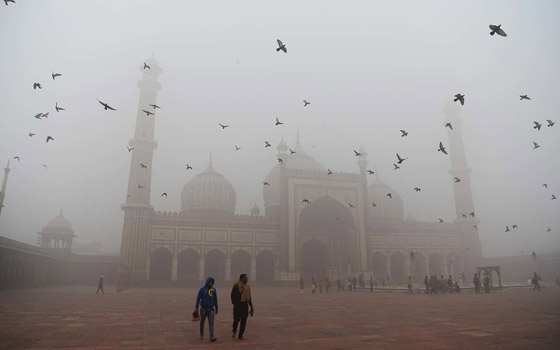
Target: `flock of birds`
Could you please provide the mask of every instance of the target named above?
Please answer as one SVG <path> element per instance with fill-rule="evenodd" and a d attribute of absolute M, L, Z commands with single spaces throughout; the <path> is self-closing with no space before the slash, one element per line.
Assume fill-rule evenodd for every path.
<path fill-rule="evenodd" d="M 156 104 L 149 104 L 149 108 L 141 110 L 147 117 L 154 116 L 157 109 L 162 108 Z M 491 30 L 490 35 L 498 34 L 499 36 L 506 37 L 507 35 L 501 27 L 501 25 L 489 25 Z M 397 160 L 394 164 L 394 170 L 398 170 L 408 158 L 396 153 Z M 277 39 L 278 46 L 275 51 L 287 54 L 287 46 L 281 40 Z M 454 97 L 453 101 L 465 105 L 465 94 L 457 93 Z M 97 99 L 98 103 L 102 106 L 104 111 L 116 111 L 116 109 L 107 103 Z M 444 155 L 448 155 L 447 149 L 441 141 L 436 150 Z M 39 120 L 45 119 L 49 117 L 49 112 L 45 113 L 38 113 L 33 117 Z M 58 101 L 54 103 L 56 113 L 67 110 L 59 105 Z M 33 82 L 33 90 L 43 89 L 41 82 Z M 542 124 L 534 120 L 534 129 L 541 131 Z M 53 80 L 62 76 L 62 74 L 53 71 L 51 75 Z M 50 135 L 45 135 L 45 143 L 56 140 Z M 223 131 L 232 125 L 226 124 L 218 123 L 219 126 Z M 526 95 L 520 95 L 520 100 L 531 100 L 530 96 Z M 454 126 L 448 121 L 444 126 L 452 131 Z M 285 125 L 276 117 L 274 124 L 276 126 Z M 400 130 L 401 137 L 407 137 L 409 133 L 405 130 Z M 556 124 L 551 120 L 546 120 L 548 127 L 552 127 Z M 359 157 L 364 155 L 358 151 L 353 150 L 354 156 Z M 265 148 L 271 147 L 271 142 L 264 140 Z M 533 150 L 541 147 L 537 142 L 533 142 Z M 457 184 L 461 182 L 460 177 L 454 177 L 454 183 Z M 306 107 L 312 103 L 304 99 L 303 106 Z M 143 69 L 152 69 L 149 65 L 144 62 Z M 412 189 L 416 192 L 420 192 L 422 188 L 418 186 Z M 192 166 L 186 163 L 186 170 L 193 170 Z M 143 169 L 149 168 L 142 162 L 139 166 Z M 9 2 L 16 3 L 13 0 L 3 0 L 7 6 Z M 327 169 L 327 175 L 333 175 L 332 169 Z M 303 199 L 302 204 L 309 204 L 309 199 Z M 30 132 L 27 136 L 32 137 L 36 136 L 36 133 Z M 298 153 L 290 148 L 289 148 L 290 155 Z M 367 170 L 367 174 L 372 175 L 376 172 L 371 170 Z M 236 151 L 242 150 L 240 146 L 234 145 Z M 168 194 L 164 192 L 159 196 L 167 198 Z M 134 147 L 127 147 L 128 152 L 134 151 Z M 22 159 L 18 156 L 12 157 L 19 162 Z M 394 198 L 391 193 L 385 195 L 390 199 Z M 474 219 L 475 215 L 474 211 L 468 214 Z M 264 181 L 263 186 L 270 186 L 270 183 Z M 354 204 L 348 203 L 349 208 L 355 208 Z M 146 187 L 139 184 L 137 188 L 142 189 Z M 556 196 L 552 193 L 552 200 L 557 200 Z M 509 224 L 504 232 L 510 232 Z M 279 163 L 283 162 L 282 158 L 276 158 Z M 518 225 L 514 224 L 511 229 L 517 229 Z M 376 207 L 377 203 L 371 203 L 372 207 Z M 467 219 L 467 214 L 462 214 L 463 218 Z M 445 221 L 439 218 L 439 224 Z M 547 227 L 547 232 L 551 231 L 551 227 Z M 543 184 L 543 187 L 548 188 L 548 184 Z M 42 164 L 43 167 L 47 168 L 46 164 Z M 479 229 L 475 224 L 474 228 Z M 131 197 L 128 193 L 126 197 Z"/>

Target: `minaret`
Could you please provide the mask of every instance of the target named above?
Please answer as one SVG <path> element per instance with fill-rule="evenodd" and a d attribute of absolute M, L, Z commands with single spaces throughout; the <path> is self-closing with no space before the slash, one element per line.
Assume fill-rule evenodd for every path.
<path fill-rule="evenodd" d="M 469 213 L 475 213 L 470 180 L 470 174 L 471 170 L 467 164 L 465 150 L 462 135 L 462 124 L 463 122 L 459 116 L 460 107 L 450 101 L 444 107 L 443 112 L 446 116 L 445 123 L 451 123 L 453 130 L 447 127 L 449 139 L 449 151 L 451 163 L 451 168 L 449 172 L 454 190 L 455 205 L 457 222 L 464 236 L 465 252 L 465 267 L 467 276 L 471 275 L 476 271 L 476 267 L 481 265 L 481 254 L 480 243 L 477 229 L 474 226 L 478 225 L 479 221 L 476 217 L 474 217 Z M 459 178 L 461 182 L 456 182 L 455 177 Z M 463 216 L 463 214 L 467 216 L 466 220 Z"/>
<path fill-rule="evenodd" d="M 5 174 L 3 179 L 2 186 L 0 193 L 0 214 L 1 216 L 2 208 L 5 206 L 3 205 L 6 192 L 6 189 L 8 177 L 10 170 L 11 170 L 9 166 L 9 159 L 7 165 L 4 169 Z"/>
<path fill-rule="evenodd" d="M 156 104 L 157 93 L 161 88 L 158 78 L 162 71 L 157 61 L 153 57 L 145 61 L 150 68 L 145 68 L 141 65 L 140 70 L 143 75 L 137 85 L 140 90 L 134 137 L 129 142 L 130 147 L 134 148 L 131 152 L 131 161 L 126 202 L 121 207 L 125 213 L 123 228 L 119 269 L 119 284 L 132 285 L 142 284 L 148 279 L 147 263 L 149 256 L 148 246 L 149 238 L 149 219 L 153 212 L 153 208 L 150 204 L 150 194 L 153 152 L 158 143 L 154 140 L 154 124 L 160 110 L 152 108 L 149 104 Z M 152 111 L 156 114 L 148 116 L 142 110 Z"/>

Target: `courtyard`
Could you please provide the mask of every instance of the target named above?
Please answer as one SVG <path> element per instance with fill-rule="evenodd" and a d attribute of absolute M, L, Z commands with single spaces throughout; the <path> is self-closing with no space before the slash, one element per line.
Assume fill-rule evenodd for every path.
<path fill-rule="evenodd" d="M 252 288 L 256 316 L 249 318 L 245 341 L 231 339 L 232 308 L 229 298 L 230 288 L 218 282 L 217 288 L 221 312 L 216 317 L 216 343 L 209 343 L 207 328 L 204 341 L 199 339 L 197 322 L 190 321 L 197 290 L 193 288 L 132 288 L 119 293 L 107 286 L 105 295 L 95 295 L 96 287 L 59 287 L 0 291 L 0 349 L 215 349 L 502 349 L 558 349 L 560 345 L 560 288 L 551 286 L 536 294 L 529 288 L 512 288 L 476 296 L 471 289 L 458 294 L 430 296 L 419 293 L 409 295 L 400 290 L 337 292 L 311 294 L 308 287 L 302 296 L 294 282 L 294 288 Z"/>

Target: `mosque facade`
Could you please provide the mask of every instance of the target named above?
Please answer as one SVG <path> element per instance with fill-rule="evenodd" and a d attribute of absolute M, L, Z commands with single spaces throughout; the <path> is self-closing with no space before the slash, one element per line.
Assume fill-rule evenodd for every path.
<path fill-rule="evenodd" d="M 233 280 L 241 273 L 248 273 L 252 281 L 295 281 L 313 276 L 324 276 L 332 279 L 356 276 L 361 273 L 379 280 L 389 279 L 394 283 L 404 283 L 410 275 L 420 282 L 426 274 L 451 275 L 457 279 L 462 272 L 470 279 L 482 261 L 469 175 L 471 170 L 467 165 L 461 133 L 461 121 L 458 107 L 449 104 L 443 111 L 447 122 L 452 122 L 454 130 L 449 133 L 450 184 L 454 189 L 456 220 L 442 223 L 424 222 L 405 217 L 402 196 L 376 176 L 367 176 L 367 153 L 362 148 L 357 159 L 358 173 L 330 172 L 305 151 L 298 138 L 292 155 L 283 139 L 277 146 L 278 162 L 263 180 L 264 213 L 255 205 L 248 216 L 235 214 L 237 195 L 235 189 L 210 161 L 207 168 L 185 184 L 181 194 L 181 211 L 157 211 L 150 203 L 150 192 L 153 154 L 157 146 L 154 136 L 155 116 L 146 116 L 142 110 L 155 103 L 161 86 L 158 79 L 162 69 L 153 57 L 146 61 L 151 69 L 141 69 L 143 76 L 138 83 L 140 94 L 134 137 L 129 141 L 132 152 L 126 203 L 122 204 L 124 219 L 118 276 L 121 284 L 144 284 L 150 281 L 203 281 L 208 274 L 219 280 Z M 454 177 L 460 177 L 461 183 L 453 182 Z"/>

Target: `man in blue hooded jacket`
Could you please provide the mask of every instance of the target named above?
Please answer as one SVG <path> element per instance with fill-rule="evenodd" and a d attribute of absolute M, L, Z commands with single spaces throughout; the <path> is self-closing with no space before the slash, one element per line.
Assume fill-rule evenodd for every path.
<path fill-rule="evenodd" d="M 195 312 L 200 307 L 200 336 L 203 340 L 204 329 L 204 325 L 206 317 L 208 317 L 209 328 L 210 336 L 210 341 L 214 342 L 218 339 L 214 337 L 214 312 L 217 316 L 218 312 L 218 301 L 216 289 L 213 287 L 214 283 L 214 277 L 208 277 L 204 286 L 199 290 L 196 301 Z"/>

